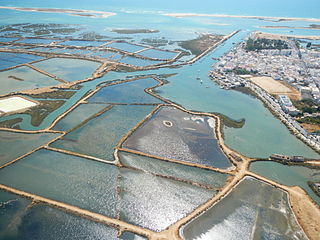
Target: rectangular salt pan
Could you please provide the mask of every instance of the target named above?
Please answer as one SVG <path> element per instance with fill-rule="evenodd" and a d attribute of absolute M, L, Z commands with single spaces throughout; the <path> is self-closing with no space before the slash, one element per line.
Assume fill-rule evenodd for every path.
<path fill-rule="evenodd" d="M 0 112 L 8 113 L 9 112 L 17 111 L 35 106 L 37 105 L 37 103 L 33 101 L 31 101 L 21 97 L 9 97 L 11 98 L 0 99 Z"/>

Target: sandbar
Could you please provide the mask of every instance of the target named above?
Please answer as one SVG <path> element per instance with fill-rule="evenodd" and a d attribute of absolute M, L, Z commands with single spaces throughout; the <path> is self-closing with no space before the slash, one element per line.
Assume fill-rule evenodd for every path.
<path fill-rule="evenodd" d="M 99 11 L 89 10 L 83 10 L 69 9 L 49 8 L 32 8 L 16 7 L 12 7 L 0 6 L 0 9 L 6 9 L 20 11 L 38 12 L 55 13 L 66 13 L 75 16 L 92 17 L 96 17 L 105 18 L 116 15 L 116 13 L 110 12 Z"/>
<path fill-rule="evenodd" d="M 238 18 L 257 19 L 266 20 L 289 21 L 305 21 L 316 22 L 320 22 L 320 19 L 316 18 L 306 18 L 286 17 L 279 17 L 259 16 L 252 16 L 236 15 L 216 14 L 206 14 L 188 13 L 167 13 L 162 15 L 167 16 L 169 16 L 178 18 L 191 17 L 215 17 L 234 18 Z"/>

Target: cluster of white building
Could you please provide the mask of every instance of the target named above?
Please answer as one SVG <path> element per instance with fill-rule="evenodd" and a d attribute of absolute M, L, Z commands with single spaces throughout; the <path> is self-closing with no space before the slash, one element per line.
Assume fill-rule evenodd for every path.
<path fill-rule="evenodd" d="M 293 41 L 288 40 L 289 49 L 278 50 L 274 49 L 255 51 L 247 51 L 245 48 L 245 42 L 241 44 L 221 58 L 221 60 L 215 65 L 215 69 L 221 72 L 229 72 L 238 68 L 244 69 L 248 71 L 257 72 L 258 75 L 270 76 L 276 80 L 280 80 L 285 81 L 300 91 L 303 99 L 313 99 L 320 103 L 320 52 L 315 50 L 307 49 L 298 49 Z"/>
<path fill-rule="evenodd" d="M 300 90 L 303 99 L 314 99 L 320 103 L 320 96 L 319 92 L 320 84 L 320 52 L 306 49 L 301 50 L 296 47 L 295 43 L 289 41 L 290 49 L 278 50 L 263 50 L 259 52 L 253 51 L 246 51 L 243 43 L 239 45 L 220 59 L 214 66 L 214 70 L 209 75 L 225 89 L 240 86 L 245 86 L 253 90 L 286 125 L 302 140 L 315 149 L 320 150 L 320 136 L 308 133 L 291 115 L 295 115 L 299 113 L 290 100 L 286 95 L 281 95 L 275 98 L 264 90 L 251 82 L 233 73 L 232 70 L 239 68 L 249 71 L 257 71 L 259 75 L 263 75 L 272 77 L 276 80 L 283 80 Z"/>

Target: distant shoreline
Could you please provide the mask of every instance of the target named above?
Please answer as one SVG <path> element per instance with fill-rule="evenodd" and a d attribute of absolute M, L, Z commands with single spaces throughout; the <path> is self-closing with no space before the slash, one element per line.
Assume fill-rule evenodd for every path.
<path fill-rule="evenodd" d="M 309 18 L 281 17 L 260 16 L 252 16 L 238 15 L 218 14 L 206 14 L 188 13 L 167 13 L 162 15 L 167 16 L 179 18 L 192 17 L 216 17 L 235 18 L 241 18 L 252 19 L 271 20 L 277 20 L 278 22 L 285 21 L 305 21 L 316 22 L 320 22 L 320 19 L 316 18 Z"/>
<path fill-rule="evenodd" d="M 274 29 L 303 29 L 316 30 L 320 30 L 320 27 L 302 27 L 286 26 L 259 26 L 259 28 Z"/>
<path fill-rule="evenodd" d="M 44 8 L 16 7 L 12 7 L 0 6 L 0 9 L 6 9 L 20 11 L 37 12 L 56 13 L 66 13 L 74 16 L 91 17 L 101 18 L 105 18 L 116 15 L 116 13 L 110 12 L 99 11 L 89 10 L 66 9 L 54 8 Z"/>

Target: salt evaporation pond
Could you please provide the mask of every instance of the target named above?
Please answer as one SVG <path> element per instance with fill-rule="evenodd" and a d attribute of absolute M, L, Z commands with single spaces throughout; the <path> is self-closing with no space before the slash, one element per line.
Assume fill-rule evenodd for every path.
<path fill-rule="evenodd" d="M 115 42 L 111 43 L 105 46 L 108 47 L 118 49 L 124 51 L 133 53 L 134 52 L 144 49 L 145 47 L 140 46 L 132 44 L 131 44 L 124 42 Z"/>
<path fill-rule="evenodd" d="M 119 155 L 121 163 L 125 166 L 163 176 L 177 178 L 188 182 L 192 182 L 203 185 L 207 187 L 214 188 L 222 188 L 225 184 L 227 180 L 230 175 L 217 172 L 205 169 L 198 168 L 176 163 L 169 162 L 157 159 L 124 152 L 120 152 Z"/>
<path fill-rule="evenodd" d="M 137 124 L 142 120 L 153 110 L 154 106 L 142 106 L 121 105 L 117 106 L 113 106 L 112 109 L 91 120 L 87 123 L 64 136 L 61 140 L 58 140 L 49 146 L 96 157 L 105 160 L 113 161 L 114 160 L 113 156 L 114 148 L 122 137 Z"/>
<path fill-rule="evenodd" d="M 0 37 L 0 42 L 10 42 L 18 39 L 19 38 L 11 37 Z"/>
<path fill-rule="evenodd" d="M 14 132 L 4 131 L 0 131 L 0 166 L 9 162 L 47 143 L 60 135 L 55 133 L 37 133 L 31 134 Z"/>
<path fill-rule="evenodd" d="M 1 86 L 0 91 L 0 95 L 8 94 L 14 92 L 32 89 L 58 85 L 59 82 L 50 77 L 40 73 L 26 66 L 22 66 L 17 68 L 5 71 L 0 73 L 0 82 Z"/>
<path fill-rule="evenodd" d="M 176 181 L 165 178 L 159 177 L 139 171 L 121 168 L 121 176 L 120 195 L 121 199 L 120 216 L 121 220 L 147 228 L 158 232 L 163 230 L 178 220 L 194 210 L 194 209 L 208 200 L 215 195 L 215 191 L 202 188 L 181 182 Z"/>
<path fill-rule="evenodd" d="M 8 166 L 0 170 L 0 183 L 14 188 L 38 195 L 54 200 L 62 202 L 115 218 L 117 217 L 118 205 L 118 198 L 116 189 L 117 185 L 117 178 L 119 173 L 118 168 L 112 165 L 102 163 L 70 155 L 42 149 L 18 161 L 14 164 Z"/>
<path fill-rule="evenodd" d="M 0 190 L 0 239 L 8 239 L 8 236 L 12 234 L 16 228 L 17 227 L 11 225 L 14 220 L 19 223 L 19 213 L 23 213 L 25 212 L 27 207 L 31 204 L 31 200 L 22 197 Z M 17 218 L 16 220 L 13 218 Z"/>
<path fill-rule="evenodd" d="M 69 113 L 64 117 L 55 125 L 53 129 L 63 131 L 67 131 L 77 126 L 92 116 L 110 105 L 106 104 L 94 104 L 88 103 L 86 104 L 81 104 Z"/>
<path fill-rule="evenodd" d="M 180 232 L 183 238 L 187 240 L 191 239 L 204 240 L 209 240 L 213 239 L 220 240 L 234 240 L 267 239 L 308 239 L 298 224 L 290 206 L 288 202 L 288 197 L 286 192 L 270 185 L 250 177 L 245 177 L 229 194 L 208 210 L 184 226 Z"/>
<path fill-rule="evenodd" d="M 16 41 L 16 43 L 32 44 L 41 44 L 48 45 L 56 40 L 50 39 L 43 39 L 31 38 L 29 39 L 25 39 Z"/>
<path fill-rule="evenodd" d="M 132 57 L 128 56 L 130 57 L 126 57 L 119 61 L 121 63 L 123 63 L 140 67 L 144 67 L 146 66 L 153 65 L 163 63 L 165 62 L 153 60 L 148 60 L 140 58 Z"/>
<path fill-rule="evenodd" d="M 138 103 L 157 104 L 164 103 L 160 100 L 143 91 L 147 88 L 155 86 L 160 83 L 152 78 L 146 78 L 120 84 L 108 86 L 103 88 L 90 98 L 89 101 L 91 103 L 96 102 L 101 103 L 127 103 L 129 104 Z"/>
<path fill-rule="evenodd" d="M 316 182 L 320 181 L 320 168 L 311 168 L 300 166 L 290 166 L 281 164 L 277 162 L 269 161 L 257 161 L 250 164 L 250 170 L 258 174 L 281 184 L 289 186 L 298 186 L 304 189 L 314 201 L 320 205 L 320 197 L 316 195 L 308 185 L 308 181 Z"/>
<path fill-rule="evenodd" d="M 7 68 L 16 66 L 17 65 L 31 62 L 37 60 L 43 59 L 43 57 L 29 54 L 21 53 L 17 53 L 1 52 L 0 55 L 0 70 Z M 17 47 L 8 47 L 14 49 Z"/>
<path fill-rule="evenodd" d="M 138 55 L 145 57 L 157 59 L 167 60 L 171 59 L 177 55 L 178 53 L 176 52 L 166 51 L 155 49 L 148 49 L 142 52 L 138 53 Z"/>
<path fill-rule="evenodd" d="M 82 80 L 92 76 L 92 74 L 101 64 L 97 62 L 85 60 L 78 59 L 60 58 L 53 58 L 46 60 L 33 64 L 34 66 L 54 75 L 59 78 L 64 80 L 70 82 L 78 80 Z"/>
<path fill-rule="evenodd" d="M 124 238 L 118 238 L 117 235 L 118 231 L 111 227 L 88 220 L 45 205 L 40 204 L 30 207 L 31 200 L 9 193 L 0 190 L 0 239 L 4 239 L 17 240 L 21 239 L 28 240 L 36 240 L 77 239 L 89 240 L 102 239 L 111 239 L 109 240 L 126 239 Z M 133 238 L 131 239 L 139 239 L 138 236 L 128 232 Z"/>
<path fill-rule="evenodd" d="M 156 231 L 160 231 L 164 229 L 189 213 L 215 195 L 217 191 L 204 188 L 143 172 L 125 168 L 119 168 L 115 166 L 43 149 L 36 152 L 1 170 L 0 171 L 0 183 L 17 189 L 76 206 L 114 218 L 120 215 L 120 219 Z"/>
<path fill-rule="evenodd" d="M 166 158 L 190 162 L 218 168 L 228 168 L 232 166 L 229 160 L 224 154 L 219 146 L 214 132 L 215 124 L 215 120 L 212 118 L 192 115 L 172 107 L 161 107 L 152 117 L 144 122 L 123 144 L 124 148 L 132 149 L 138 151 Z"/>
<path fill-rule="evenodd" d="M 102 45 L 108 42 L 91 41 L 81 41 L 73 40 L 69 40 L 61 43 L 59 43 L 59 45 L 70 46 L 74 46 L 89 47 L 87 46 L 97 47 Z"/>

